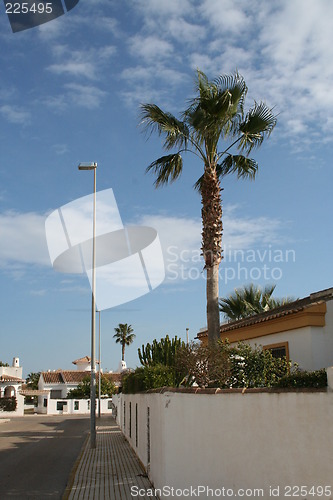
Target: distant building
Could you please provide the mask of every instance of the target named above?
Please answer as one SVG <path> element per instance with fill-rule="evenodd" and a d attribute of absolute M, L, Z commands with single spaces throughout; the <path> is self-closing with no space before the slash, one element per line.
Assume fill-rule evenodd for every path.
<path fill-rule="evenodd" d="M 298 362 L 300 369 L 315 370 L 333 366 L 333 287 L 311 294 L 306 297 L 284 305 L 272 310 L 228 323 L 222 324 L 220 330 L 220 336 L 222 340 L 228 339 L 232 346 L 242 341 L 254 346 L 261 346 L 265 349 L 270 349 L 274 356 L 280 357 L 285 356 L 294 362 Z M 208 342 L 208 336 L 207 329 L 202 329 L 196 336 L 204 344 Z"/>
<path fill-rule="evenodd" d="M 23 369 L 20 365 L 18 356 L 13 358 L 12 366 L 4 367 L 0 367 L 0 398 L 6 398 L 15 397 L 17 401 L 17 407 L 15 412 L 4 412 L 0 411 L 0 418 L 11 416 L 19 416 L 24 414 L 24 397 L 20 394 L 20 390 L 24 381 L 22 378 Z"/>
<path fill-rule="evenodd" d="M 72 413 L 81 414 L 90 412 L 90 399 L 66 399 L 69 391 L 76 388 L 85 378 L 90 376 L 91 368 L 91 358 L 88 356 L 72 361 L 77 368 L 76 370 L 60 370 L 41 372 L 38 387 L 38 405 L 37 412 L 45 414 L 55 414 Z M 101 413 L 112 413 L 112 398 L 103 398 L 101 400 Z M 121 374 L 117 372 L 115 373 L 103 373 L 103 376 L 109 378 L 118 388 L 121 383 Z M 95 377 L 98 378 L 98 371 Z M 98 397 L 96 403 L 98 406 Z M 100 363 L 97 360 L 96 364 Z"/>

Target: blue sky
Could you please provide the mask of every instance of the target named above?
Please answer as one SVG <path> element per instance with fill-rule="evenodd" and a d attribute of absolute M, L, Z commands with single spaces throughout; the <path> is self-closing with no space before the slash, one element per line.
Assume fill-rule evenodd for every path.
<path fill-rule="evenodd" d="M 332 36 L 333 4 L 328 0 L 299 0 L 274 2 L 217 0 L 83 0 L 69 13 L 40 27 L 13 34 L 2 6 L 0 12 L 0 89 L 1 143 L 0 190 L 1 360 L 9 362 L 18 355 L 25 372 L 60 368 L 70 369 L 72 360 L 90 353 L 90 315 L 91 293 L 87 277 L 61 274 L 53 270 L 48 256 L 44 231 L 45 218 L 51 211 L 92 191 L 92 174 L 77 171 L 78 162 L 97 161 L 97 189 L 113 188 L 124 224 L 146 224 L 157 229 L 163 246 L 166 274 L 165 282 L 151 293 L 122 306 L 102 312 L 102 364 L 105 369 L 116 369 L 122 352 L 112 337 L 117 323 L 131 323 L 137 339 L 125 353 L 129 367 L 137 364 L 137 347 L 166 334 L 184 336 L 188 327 L 191 340 L 205 323 L 205 287 L 199 255 L 200 241 L 200 196 L 191 188 L 201 173 L 201 164 L 192 156 L 186 156 L 182 178 L 170 187 L 154 190 L 152 176 L 145 174 L 145 168 L 162 153 L 160 139 L 154 135 L 148 141 L 139 126 L 139 103 L 153 102 L 175 114 L 186 107 L 186 100 L 194 94 L 195 69 L 200 68 L 211 78 L 238 70 L 244 77 L 249 88 L 247 99 L 248 108 L 256 100 L 263 100 L 279 114 L 278 124 L 269 140 L 252 155 L 259 161 L 259 173 L 255 182 L 238 181 L 233 177 L 225 178 L 223 195 L 225 259 L 221 265 L 220 296 L 226 296 L 236 287 L 251 281 L 261 286 L 277 283 L 275 295 L 299 297 L 332 286 L 332 222 L 333 52 Z"/>

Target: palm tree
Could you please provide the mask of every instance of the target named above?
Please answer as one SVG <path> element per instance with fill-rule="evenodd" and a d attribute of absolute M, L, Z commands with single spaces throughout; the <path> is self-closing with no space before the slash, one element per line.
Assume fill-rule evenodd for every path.
<path fill-rule="evenodd" d="M 112 336 L 116 339 L 116 343 L 120 343 L 122 347 L 122 361 L 124 361 L 125 351 L 125 347 L 128 346 L 134 341 L 135 335 L 133 332 L 133 327 L 132 329 L 131 325 L 125 324 L 119 324 L 118 327 L 114 328 L 114 329 L 116 333 Z"/>
<path fill-rule="evenodd" d="M 203 173 L 194 186 L 201 193 L 202 211 L 202 252 L 207 273 L 206 287 L 208 339 L 211 344 L 219 338 L 220 330 L 218 273 L 222 255 L 222 225 L 221 186 L 220 179 L 229 174 L 236 174 L 238 178 L 254 179 L 258 166 L 255 160 L 248 157 L 252 149 L 261 145 L 265 137 L 270 135 L 276 123 L 276 118 L 271 109 L 264 104 L 255 102 L 252 108 L 245 114 L 244 109 L 247 87 L 243 77 L 237 73 L 230 75 L 224 75 L 211 82 L 202 71 L 197 70 L 196 90 L 198 95 L 191 99 L 188 106 L 178 119 L 170 113 L 162 111 L 156 104 L 141 104 L 141 117 L 147 131 L 156 131 L 165 138 L 163 147 L 167 151 L 175 150 L 177 151 L 161 157 L 150 164 L 147 169 L 156 175 L 155 186 L 158 187 L 174 181 L 180 177 L 183 167 L 182 153 L 192 152 L 203 161 Z M 232 147 L 241 154 L 231 154 Z M 220 141 L 224 141 L 224 146 L 220 148 Z"/>
<path fill-rule="evenodd" d="M 220 299 L 220 311 L 224 314 L 227 319 L 232 321 L 241 319 L 267 311 L 296 300 L 290 297 L 280 298 L 272 298 L 272 295 L 277 285 L 271 285 L 267 286 L 263 289 L 257 286 L 251 284 L 243 286 L 241 289 L 235 289 L 235 291 L 227 297 Z"/>

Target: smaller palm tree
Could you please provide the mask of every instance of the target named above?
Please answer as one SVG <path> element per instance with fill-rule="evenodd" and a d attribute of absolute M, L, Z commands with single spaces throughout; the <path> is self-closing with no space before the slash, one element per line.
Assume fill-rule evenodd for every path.
<path fill-rule="evenodd" d="M 125 347 L 128 346 L 134 341 L 135 335 L 133 332 L 133 329 L 130 324 L 129 326 L 126 322 L 125 324 L 119 324 L 118 327 L 114 328 L 114 329 L 116 333 L 112 336 L 116 339 L 116 343 L 120 343 L 122 347 L 122 361 L 124 361 L 125 353 Z"/>
<path fill-rule="evenodd" d="M 235 291 L 226 298 L 221 298 L 219 302 L 220 306 L 220 310 L 229 321 L 232 321 L 241 319 L 273 309 L 280 306 L 294 301 L 295 299 L 289 297 L 281 298 L 272 298 L 272 295 L 277 285 L 271 285 L 267 286 L 263 289 L 252 284 L 249 284 L 240 289 L 235 289 Z"/>

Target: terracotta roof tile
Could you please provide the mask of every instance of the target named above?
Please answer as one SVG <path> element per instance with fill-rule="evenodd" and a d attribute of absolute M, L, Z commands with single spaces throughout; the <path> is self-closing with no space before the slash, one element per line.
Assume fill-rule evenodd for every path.
<path fill-rule="evenodd" d="M 62 371 L 62 376 L 65 383 L 78 383 L 82 382 L 84 378 L 89 377 L 90 377 L 90 373 L 91 372 L 87 371 L 67 370 L 69 371 Z"/>
<path fill-rule="evenodd" d="M 47 384 L 51 384 L 60 383 L 58 384 L 64 383 L 60 370 L 55 372 L 42 372 L 41 374 L 43 377 L 45 383 Z"/>
<path fill-rule="evenodd" d="M 22 379 L 21 379 L 17 377 L 12 376 L 4 374 L 0 376 L 0 381 L 3 382 L 22 382 Z"/>

